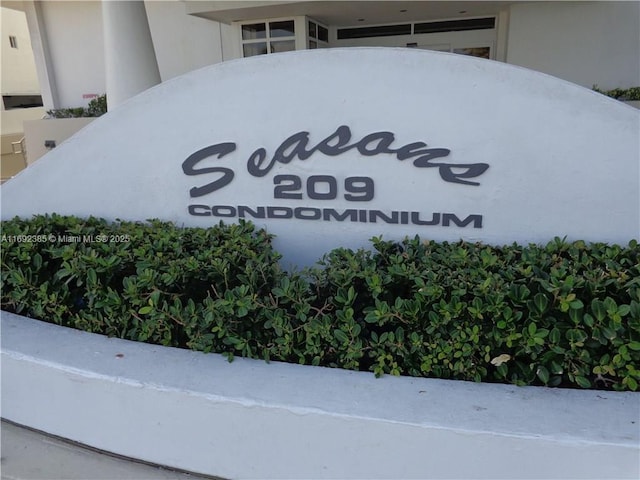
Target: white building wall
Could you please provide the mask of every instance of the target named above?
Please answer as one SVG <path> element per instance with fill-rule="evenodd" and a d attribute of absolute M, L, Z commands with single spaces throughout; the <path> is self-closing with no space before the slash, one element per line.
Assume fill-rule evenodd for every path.
<path fill-rule="evenodd" d="M 225 61 L 233 59 L 242 58 L 241 40 L 241 34 L 237 25 L 228 25 L 221 22 L 221 34 L 223 54 L 223 60 Z"/>
<path fill-rule="evenodd" d="M 91 98 L 82 98 L 86 94 L 101 94 L 106 92 L 104 57 L 103 45 L 104 41 L 101 4 L 95 1 L 79 1 L 70 2 L 57 1 L 53 2 L 40 2 L 42 13 L 57 92 L 57 108 L 85 106 Z M 188 15 L 181 1 L 146 1 L 145 6 L 162 81 L 208 65 L 238 56 L 234 49 L 235 32 L 231 26 Z"/>
<path fill-rule="evenodd" d="M 37 74 L 26 17 L 24 12 L 7 8 L 1 8 L 1 95 L 37 95 L 40 91 Z M 17 48 L 11 48 L 9 37 L 15 37 L 17 44 Z"/>
<path fill-rule="evenodd" d="M 553 75 L 589 88 L 596 84 L 603 89 L 624 88 L 640 85 L 640 2 L 539 2 L 516 4 L 511 7 L 507 52 L 507 62 Z"/>
<path fill-rule="evenodd" d="M 587 87 L 597 84 L 604 89 L 640 85 L 640 56 L 637 48 L 640 37 L 640 2 L 524 2 L 513 5 L 500 18 L 495 58 L 553 75 Z M 100 94 L 106 92 L 101 10 L 99 1 L 52 2 L 37 2 L 42 14 L 46 46 L 50 55 L 52 95 L 56 107 L 73 107 L 85 105 L 90 101 L 83 94 Z M 162 81 L 211 64 L 241 57 L 240 42 L 237 26 L 223 24 L 188 14 L 182 1 L 145 1 L 146 9 Z M 455 34 L 438 34 L 430 36 L 428 44 L 438 43 L 451 44 L 461 42 L 470 47 L 490 32 L 459 32 Z M 406 38 L 389 37 L 350 42 L 353 46 L 362 44 L 385 45 L 392 43 L 406 44 Z M 334 41 L 330 46 L 347 46 L 347 42 Z M 43 85 L 43 99 L 49 98 L 44 94 L 48 86 Z"/>
<path fill-rule="evenodd" d="M 82 98 L 86 94 L 101 94 L 106 93 L 101 8 L 100 2 L 57 2 L 41 2 L 42 13 L 46 27 L 46 37 L 54 71 L 53 73 L 57 89 L 58 107 L 75 107 L 88 105 L 90 98 Z"/>
<path fill-rule="evenodd" d="M 202 67 L 223 61 L 224 58 L 221 39 L 225 32 L 220 23 L 186 14 L 184 3 L 171 1 L 160 2 L 156 1 L 144 1 L 161 77 L 163 81 Z"/>

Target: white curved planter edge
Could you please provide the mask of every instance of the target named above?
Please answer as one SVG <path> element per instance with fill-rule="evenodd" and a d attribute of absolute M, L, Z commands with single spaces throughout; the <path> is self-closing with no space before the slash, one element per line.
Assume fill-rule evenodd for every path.
<path fill-rule="evenodd" d="M 640 394 L 527 387 L 386 376 L 377 380 L 371 373 L 238 359 L 229 364 L 222 356 L 137 343 L 81 332 L 2 312 L 2 418 L 103 450 L 157 464 L 225 478 L 241 479 L 296 478 L 385 479 L 434 478 L 640 478 Z"/>

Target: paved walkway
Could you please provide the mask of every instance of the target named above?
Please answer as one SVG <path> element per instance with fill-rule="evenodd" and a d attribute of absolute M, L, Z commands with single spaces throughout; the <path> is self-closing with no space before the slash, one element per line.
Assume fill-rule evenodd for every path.
<path fill-rule="evenodd" d="M 210 477 L 205 477 L 172 471 L 108 455 L 3 421 L 1 421 L 1 459 L 0 464 L 2 480 L 63 480 L 103 480 L 166 480 L 203 480 Z"/>

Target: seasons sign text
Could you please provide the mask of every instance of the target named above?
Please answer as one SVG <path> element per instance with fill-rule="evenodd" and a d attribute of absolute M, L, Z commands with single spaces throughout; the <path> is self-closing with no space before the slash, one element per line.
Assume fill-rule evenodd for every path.
<path fill-rule="evenodd" d="M 310 147 L 309 132 L 305 131 L 298 132 L 284 140 L 271 157 L 265 148 L 258 148 L 249 156 L 246 166 L 247 172 L 254 177 L 265 177 L 277 163 L 287 164 L 295 160 L 306 161 L 317 153 L 332 157 L 336 157 L 355 150 L 362 156 L 393 155 L 398 161 L 413 160 L 414 167 L 437 169 L 442 179 L 447 182 L 478 187 L 478 182 L 470 180 L 482 175 L 490 166 L 484 163 L 462 164 L 451 163 L 443 160 L 451 152 L 447 148 L 429 148 L 425 142 L 415 142 L 395 147 L 395 134 L 387 131 L 374 132 L 354 141 L 349 127 L 344 125 L 315 145 Z M 315 220 L 326 221 L 375 223 L 379 220 L 391 224 L 439 225 L 446 226 L 454 225 L 463 227 L 472 224 L 474 228 L 482 228 L 482 215 L 459 216 L 452 213 L 431 213 L 427 215 L 418 211 L 400 210 L 386 211 L 360 208 L 346 209 L 300 206 L 245 206 L 193 204 L 188 206 L 189 214 L 195 216 Z M 274 198 L 294 201 L 306 198 L 317 201 L 343 199 L 349 202 L 367 202 L 373 200 L 375 195 L 374 179 L 366 176 L 353 176 L 342 179 L 329 175 L 312 175 L 303 179 L 295 174 L 274 175 Z M 222 159 L 236 150 L 236 144 L 232 142 L 223 142 L 200 149 L 189 156 L 182 164 L 183 172 L 189 176 L 207 175 L 208 183 L 190 188 L 190 198 L 199 198 L 220 190 L 230 184 L 235 176 L 234 170 L 226 167 L 199 166 L 200 162 L 211 157 Z M 212 181 L 211 175 L 216 175 Z"/>

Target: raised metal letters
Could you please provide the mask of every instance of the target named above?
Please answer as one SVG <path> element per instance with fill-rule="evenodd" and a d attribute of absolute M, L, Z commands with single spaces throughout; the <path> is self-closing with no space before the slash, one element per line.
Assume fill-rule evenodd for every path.
<path fill-rule="evenodd" d="M 256 177 L 262 177 L 268 174 L 276 163 L 287 164 L 294 160 L 306 161 L 318 152 L 328 156 L 338 156 L 354 149 L 364 156 L 374 156 L 382 154 L 391 154 L 401 161 L 413 158 L 413 165 L 418 168 L 438 168 L 441 178 L 447 182 L 477 186 L 480 182 L 474 182 L 467 179 L 478 177 L 488 169 L 489 165 L 484 163 L 464 164 L 449 163 L 435 159 L 447 157 L 451 150 L 443 148 L 426 148 L 427 144 L 423 142 L 415 142 L 396 148 L 391 147 L 395 140 L 394 133 L 385 131 L 371 133 L 358 141 L 352 142 L 352 135 L 349 126 L 341 125 L 334 132 L 314 146 L 309 148 L 309 132 L 303 131 L 294 134 L 283 141 L 270 158 L 265 148 L 258 148 L 250 156 L 247 162 L 247 172 Z M 182 164 L 183 172 L 188 175 L 198 175 L 212 173 L 222 173 L 221 177 L 207 185 L 192 188 L 190 192 L 191 197 L 199 197 L 217 191 L 232 182 L 234 174 L 232 169 L 220 167 L 194 168 L 199 161 L 212 156 L 222 157 L 236 150 L 236 143 L 226 142 L 206 147 L 190 155 Z"/>
<path fill-rule="evenodd" d="M 373 132 L 354 142 L 349 126 L 341 125 L 331 134 L 313 146 L 309 146 L 309 131 L 297 132 L 283 141 L 271 156 L 262 147 L 255 150 L 249 157 L 246 164 L 247 172 L 254 177 L 265 177 L 277 163 L 287 164 L 294 160 L 305 161 L 317 154 L 335 157 L 356 149 L 361 156 L 393 155 L 400 161 L 411 159 L 416 168 L 437 168 L 442 179 L 451 183 L 478 186 L 479 182 L 469 181 L 484 173 L 490 166 L 484 163 L 464 164 L 449 163 L 441 160 L 449 155 L 450 150 L 443 148 L 428 148 L 425 142 L 415 142 L 394 148 L 395 134 L 387 131 Z M 201 217 L 271 219 L 291 219 L 336 222 L 382 223 L 389 224 L 450 227 L 448 226 L 482 228 L 483 216 L 477 214 L 461 216 L 451 213 L 436 213 L 426 214 L 416 211 L 386 211 L 375 209 L 348 209 L 320 208 L 313 206 L 276 206 L 214 205 L 193 204 L 188 206 L 189 215 Z M 367 202 L 373 200 L 375 190 L 374 179 L 364 176 L 351 176 L 340 180 L 334 176 L 315 174 L 304 178 L 291 174 L 280 174 L 273 177 L 274 189 L 274 199 L 297 201 L 305 199 L 324 202 L 343 199 L 349 202 Z M 226 142 L 206 147 L 191 154 L 181 165 L 185 175 L 220 174 L 218 178 L 207 184 L 190 189 L 190 197 L 196 198 L 216 192 L 231 183 L 235 174 L 233 169 L 225 167 L 204 167 L 196 168 L 199 162 L 210 157 L 222 158 L 236 150 L 236 143 Z"/>

